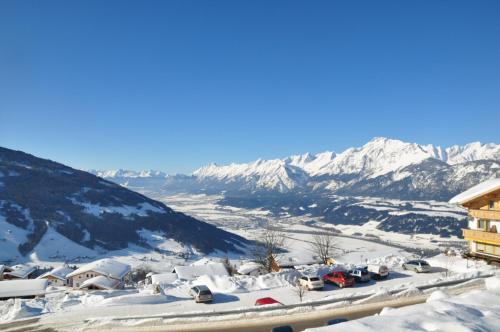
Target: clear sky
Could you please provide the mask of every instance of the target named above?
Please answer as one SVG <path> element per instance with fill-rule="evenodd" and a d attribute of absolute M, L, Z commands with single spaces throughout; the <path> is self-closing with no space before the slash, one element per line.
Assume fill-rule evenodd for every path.
<path fill-rule="evenodd" d="M 399 1 L 170 1 L 0 1 L 0 145 L 21 150 L 80 168 L 99 168 L 161 169 L 170 173 L 191 171 L 207 163 L 247 162 L 259 158 L 274 158 L 307 152 L 340 151 L 351 146 L 360 146 L 375 136 L 384 136 L 413 142 L 446 146 L 476 141 L 500 143 L 500 1 Z"/>

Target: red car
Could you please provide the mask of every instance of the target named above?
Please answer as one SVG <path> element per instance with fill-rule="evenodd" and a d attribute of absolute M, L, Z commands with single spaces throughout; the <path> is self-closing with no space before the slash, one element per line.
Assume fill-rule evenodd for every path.
<path fill-rule="evenodd" d="M 346 287 L 352 287 L 354 284 L 354 278 L 343 271 L 334 271 L 323 276 L 323 281 L 326 283 L 332 283 L 336 285 L 341 288 Z"/>
<path fill-rule="evenodd" d="M 261 298 L 257 300 L 256 299 L 255 306 L 269 305 L 272 304 L 278 304 L 283 305 L 283 304 L 276 300 L 270 297 L 264 297 L 266 298 Z"/>

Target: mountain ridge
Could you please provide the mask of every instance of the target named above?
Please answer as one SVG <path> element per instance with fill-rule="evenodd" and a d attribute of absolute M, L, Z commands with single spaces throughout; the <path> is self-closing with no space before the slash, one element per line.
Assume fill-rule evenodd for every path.
<path fill-rule="evenodd" d="M 325 191 L 335 193 L 339 190 L 348 195 L 347 188 L 353 187 L 356 182 L 363 183 L 369 182 L 378 183 L 381 177 L 388 181 L 387 175 L 390 174 L 395 182 L 414 175 L 409 172 L 409 166 L 422 164 L 430 166 L 428 159 L 451 166 L 448 170 L 458 176 L 461 168 L 467 174 L 463 174 L 464 178 L 475 172 L 470 163 L 491 160 L 491 172 L 481 172 L 481 176 L 475 175 L 471 176 L 478 181 L 491 177 L 498 176 L 498 163 L 500 159 L 500 145 L 492 143 L 483 144 L 478 141 L 461 146 L 456 145 L 446 148 L 430 144 L 424 145 L 381 137 L 377 137 L 360 147 L 349 148 L 338 154 L 330 151 L 314 154 L 308 153 L 286 157 L 281 159 L 258 160 L 247 163 L 233 163 L 226 165 L 209 164 L 196 170 L 190 175 L 177 175 L 161 177 L 149 177 L 153 183 L 135 182 L 138 187 L 161 187 L 168 192 L 173 188 L 190 192 L 203 191 L 208 192 L 237 191 L 255 192 L 262 191 L 284 192 L 301 191 Z M 130 182 L 133 178 L 108 176 L 107 178 L 125 186 L 135 184 Z M 446 195 L 430 195 L 422 199 L 446 199 Z M 386 197 L 385 192 L 370 190 L 372 195 Z M 457 182 L 466 184 L 472 181 L 456 178 Z M 422 168 L 415 167 L 414 170 L 424 172 Z M 426 174 L 432 177 L 427 168 Z M 182 177 L 183 185 L 178 183 Z M 462 190 L 460 186 L 455 190 Z M 355 192 L 359 195 L 359 188 Z M 418 193 L 415 197 L 422 197 Z"/>
<path fill-rule="evenodd" d="M 149 247 L 141 234 L 145 231 L 158 233 L 158 236 L 176 241 L 204 253 L 216 250 L 239 252 L 249 242 L 241 237 L 173 210 L 162 203 L 91 174 L 50 160 L 38 158 L 29 154 L 0 147 L 0 223 L 6 226 L 0 229 L 0 243 L 4 252 L 17 253 L 23 256 L 29 254 L 37 245 L 48 230 L 55 231 L 71 241 L 91 249 L 101 248 L 108 251 L 127 248 L 130 243 L 145 247 Z"/>

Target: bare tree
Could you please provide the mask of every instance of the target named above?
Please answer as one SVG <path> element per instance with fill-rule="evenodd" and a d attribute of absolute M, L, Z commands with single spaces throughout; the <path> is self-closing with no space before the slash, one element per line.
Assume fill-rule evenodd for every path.
<path fill-rule="evenodd" d="M 296 285 L 295 285 L 293 290 L 295 294 L 296 294 L 300 301 L 301 303 L 303 299 L 307 290 L 307 288 L 301 285 L 299 281 L 297 281 Z"/>
<path fill-rule="evenodd" d="M 273 267 L 277 265 L 278 258 L 280 253 L 282 253 L 285 248 L 286 244 L 286 239 L 283 233 L 279 231 L 268 226 L 265 231 L 262 237 L 256 243 L 252 254 L 254 261 L 262 266 L 268 273 L 273 271 Z"/>
<path fill-rule="evenodd" d="M 332 256 L 334 249 L 334 245 L 335 243 L 333 235 L 327 233 L 322 234 L 318 234 L 313 237 L 313 241 L 311 244 L 311 248 L 314 253 L 319 257 L 324 264 L 328 264 L 328 259 Z"/>

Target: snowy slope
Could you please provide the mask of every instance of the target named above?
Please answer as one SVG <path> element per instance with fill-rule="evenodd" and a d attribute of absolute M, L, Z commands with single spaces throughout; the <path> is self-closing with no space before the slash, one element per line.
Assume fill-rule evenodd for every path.
<path fill-rule="evenodd" d="M 141 234 L 146 229 L 204 253 L 215 251 L 237 252 L 248 243 L 245 239 L 173 210 L 159 202 L 86 172 L 80 171 L 52 161 L 41 159 L 23 152 L 0 148 L 0 170 L 2 182 L 0 193 L 0 260 L 5 261 L 16 261 L 30 256 L 35 260 L 45 260 L 51 256 L 74 255 L 63 260 L 71 259 L 75 256 L 90 256 L 97 250 L 108 251 L 126 249 L 132 244 L 149 249 L 153 249 Z"/>

